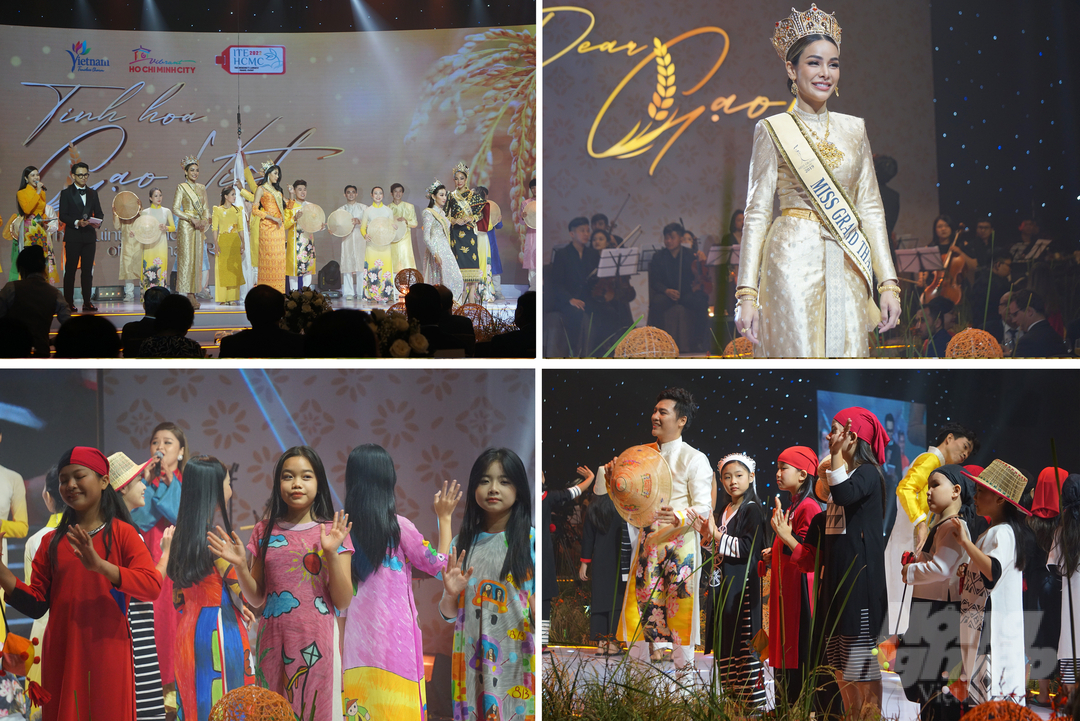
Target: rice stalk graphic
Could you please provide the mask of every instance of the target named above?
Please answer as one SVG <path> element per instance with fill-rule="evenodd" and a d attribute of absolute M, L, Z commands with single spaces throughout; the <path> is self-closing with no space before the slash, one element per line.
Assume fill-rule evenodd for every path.
<path fill-rule="evenodd" d="M 675 67 L 667 45 L 661 42 L 658 38 L 654 38 L 654 52 L 657 62 L 657 82 L 655 91 L 648 109 L 649 115 L 654 121 L 661 122 L 669 115 L 668 109 L 672 107 L 676 90 Z"/>

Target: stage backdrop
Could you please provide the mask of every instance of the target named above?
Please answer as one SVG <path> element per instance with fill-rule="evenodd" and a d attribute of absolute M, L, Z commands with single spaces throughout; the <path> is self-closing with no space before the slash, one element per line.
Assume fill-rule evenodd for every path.
<path fill-rule="evenodd" d="M 525 228 L 510 221 L 534 173 L 535 57 L 534 27 L 393 32 L 259 34 L 135 32 L 0 26 L 4 68 L 0 88 L 6 109 L 0 131 L 0 187 L 5 191 L 4 220 L 17 209 L 15 195 L 24 166 L 38 166 L 55 208 L 60 190 L 69 182 L 69 142 L 91 169 L 91 186 L 98 188 L 106 214 L 95 269 L 95 285 L 116 285 L 120 247 L 109 207 L 117 190 L 136 191 L 147 208 L 150 187 L 161 186 L 169 207 L 183 175 L 181 158 L 199 156 L 210 203 L 219 204 L 220 188 L 231 184 L 239 105 L 246 157 L 256 173 L 265 159 L 283 166 L 282 188 L 300 178 L 309 181 L 309 201 L 321 205 L 327 214 L 344 204 L 344 185 L 357 185 L 362 203 L 370 204 L 370 188 L 402 182 L 406 201 L 416 205 L 418 218 L 426 205 L 425 188 L 436 178 L 453 189 L 453 167 L 462 160 L 475 169 L 470 185 L 485 184 L 507 218 L 497 236 L 504 265 L 504 282 L 528 282 L 517 258 Z M 340 241 L 324 231 L 316 235 L 317 268 L 340 258 Z M 414 233 L 415 248 L 423 248 L 422 225 Z M 10 256 L 5 249 L 0 263 L 6 272 Z"/>
<path fill-rule="evenodd" d="M 643 234 L 636 244 L 642 248 L 660 247 L 662 226 L 679 221 L 709 244 L 726 233 L 733 209 L 744 208 L 753 131 L 757 120 L 786 110 L 790 100 L 784 67 L 770 42 L 775 22 L 791 14 L 791 0 L 748 2 L 704 0 L 658 3 L 641 0 L 584 0 L 566 5 L 548 1 L 542 10 L 544 82 L 544 256 L 568 242 L 567 224 L 571 218 L 601 212 L 613 218 L 629 195 L 616 232 L 624 237 L 639 224 Z M 889 185 L 901 194 L 901 210 L 896 232 L 928 237 L 931 221 L 938 213 L 929 7 L 923 0 L 900 0 L 886 4 L 833 0 L 822 8 L 835 13 L 842 30 L 840 97 L 830 100 L 829 109 L 865 118 L 872 151 L 897 158 L 900 172 Z M 657 41 L 666 45 L 672 64 L 659 67 L 653 50 Z M 664 91 L 675 90 L 670 99 L 658 94 L 658 78 Z"/>
<path fill-rule="evenodd" d="M 76 444 L 97 446 L 107 453 L 122 451 L 140 463 L 148 458 L 151 431 L 160 421 L 174 421 L 184 429 L 191 453 L 214 455 L 227 465 L 239 464 L 233 476 L 233 519 L 236 526 L 253 526 L 271 495 L 273 467 L 284 448 L 305 443 L 316 449 L 323 461 L 339 508 L 345 495 L 344 472 L 350 449 L 364 443 L 379 443 L 393 456 L 396 468 L 398 513 L 409 518 L 430 542 L 437 542 L 437 524 L 431 504 L 444 479 L 457 479 L 465 488 L 473 462 L 487 447 L 509 447 L 522 456 L 532 484 L 535 465 L 534 404 L 535 373 L 532 369 L 483 371 L 261 370 L 87 371 L 81 374 L 70 371 L 0 371 L 0 462 L 25 476 L 31 531 L 41 526 L 46 517 L 41 497 L 44 471 L 68 448 Z M 436 606 L 443 590 L 441 582 L 418 574 L 414 590 L 427 653 L 451 653 L 453 626 L 442 621 Z M 37 391 L 36 403 L 14 386 Z M 464 497 L 455 516 L 455 533 L 460 526 Z M 22 561 L 21 543 L 12 560 Z M 245 543 L 251 533 L 240 531 Z"/>

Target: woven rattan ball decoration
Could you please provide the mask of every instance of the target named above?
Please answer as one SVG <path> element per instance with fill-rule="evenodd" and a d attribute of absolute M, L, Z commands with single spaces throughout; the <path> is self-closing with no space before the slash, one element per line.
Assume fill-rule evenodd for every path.
<path fill-rule="evenodd" d="M 738 337 L 725 346 L 722 356 L 725 358 L 746 358 L 748 359 L 753 357 L 753 346 L 751 341 L 744 337 Z"/>
<path fill-rule="evenodd" d="M 296 715 L 285 698 L 269 690 L 257 686 L 249 685 L 232 690 L 223 696 L 213 707 L 209 717 L 210 721 L 295 721 Z"/>
<path fill-rule="evenodd" d="M 970 327 L 953 336 L 946 347 L 946 358 L 1002 358 L 1002 347 L 991 334 L 983 330 Z"/>
<path fill-rule="evenodd" d="M 423 276 L 417 269 L 411 268 L 405 268 L 396 273 L 395 278 L 395 285 L 399 293 L 406 296 L 409 288 L 415 284 L 424 282 Z"/>
<path fill-rule="evenodd" d="M 976 706 L 964 715 L 965 721 L 1037 721 L 1040 717 L 1029 709 L 1007 700 L 985 702 Z"/>
<path fill-rule="evenodd" d="M 614 354 L 616 358 L 679 358 L 678 346 L 670 335 L 661 329 L 649 326 L 645 326 L 631 331 L 616 348 Z"/>

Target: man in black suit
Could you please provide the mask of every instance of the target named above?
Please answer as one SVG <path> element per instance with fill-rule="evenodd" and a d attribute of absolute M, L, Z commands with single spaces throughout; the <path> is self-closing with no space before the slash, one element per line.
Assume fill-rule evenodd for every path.
<path fill-rule="evenodd" d="M 1043 300 L 1040 295 L 1026 288 L 1014 293 L 1010 302 L 1009 311 L 1013 321 L 1024 333 L 1017 344 L 1014 357 L 1058 357 L 1064 355 L 1066 351 L 1062 338 L 1046 321 L 1045 308 Z"/>
<path fill-rule="evenodd" d="M 219 358 L 298 358 L 304 356 L 304 338 L 283 329 L 278 325 L 285 312 L 285 295 L 275 288 L 265 285 L 257 285 L 245 296 L 245 311 L 251 328 L 223 338 L 220 343 Z"/>
<path fill-rule="evenodd" d="M 587 284 L 590 276 L 599 265 L 599 254 L 589 242 L 590 234 L 590 223 L 586 217 L 576 217 L 568 224 L 571 242 L 555 251 L 551 272 L 545 274 L 545 304 L 551 303 L 550 309 L 560 314 L 569 346 L 569 356 L 580 356 L 586 353 L 583 342 L 583 326 L 587 326 L 586 300 L 590 298 Z"/>
<path fill-rule="evenodd" d="M 162 301 L 171 294 L 167 287 L 159 286 L 154 286 L 149 288 L 143 293 L 142 300 L 145 316 L 140 320 L 130 322 L 124 325 L 121 332 L 121 352 L 125 358 L 139 357 L 139 350 L 143 341 L 154 335 L 157 311 Z"/>
<path fill-rule="evenodd" d="M 87 185 L 89 171 L 87 163 L 79 162 L 72 166 L 74 183 L 60 192 L 59 220 L 65 224 L 64 240 L 66 256 L 64 280 L 64 297 L 71 311 L 75 311 L 74 298 L 74 283 L 76 268 L 82 266 L 81 280 L 84 313 L 98 310 L 91 302 L 93 282 L 93 266 L 96 249 L 96 226 L 89 222 L 90 218 L 104 219 L 97 192 Z"/>

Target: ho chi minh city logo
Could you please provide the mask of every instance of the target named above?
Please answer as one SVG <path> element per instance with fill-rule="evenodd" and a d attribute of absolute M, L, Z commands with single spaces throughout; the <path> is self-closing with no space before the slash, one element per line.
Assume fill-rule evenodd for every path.
<path fill-rule="evenodd" d="M 90 53 L 90 48 L 87 42 L 84 40 L 76 43 L 71 46 L 71 50 L 66 51 L 71 58 L 72 64 L 70 72 L 103 72 L 109 65 L 109 60 L 104 58 L 91 58 L 85 57 Z"/>

